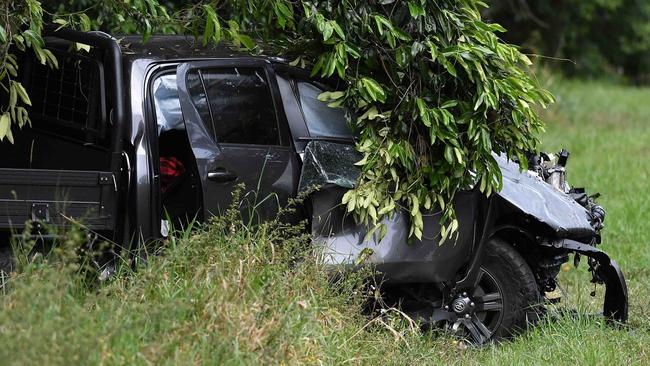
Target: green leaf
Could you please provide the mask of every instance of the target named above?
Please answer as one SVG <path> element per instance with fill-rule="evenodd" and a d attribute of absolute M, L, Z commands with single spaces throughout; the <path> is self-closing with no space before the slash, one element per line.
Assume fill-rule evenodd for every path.
<path fill-rule="evenodd" d="M 0 26 L 0 42 L 3 43 L 7 43 L 7 36 L 5 28 L 1 25 Z"/>
<path fill-rule="evenodd" d="M 421 16 L 424 16 L 425 14 L 424 10 L 420 5 L 413 1 L 409 1 L 408 5 L 410 14 L 412 17 L 416 19 Z"/>
<path fill-rule="evenodd" d="M 33 47 L 40 47 L 40 48 L 44 47 L 44 42 L 41 36 L 41 35 L 30 29 L 27 29 L 22 33 L 27 45 Z"/>
<path fill-rule="evenodd" d="M 228 20 L 227 24 L 228 24 L 230 30 L 235 33 L 239 33 L 239 28 L 240 30 L 239 24 L 233 20 Z"/>
<path fill-rule="evenodd" d="M 51 51 L 47 49 L 43 49 L 43 52 L 47 60 L 48 65 L 53 68 L 56 69 L 60 68 L 59 67 L 57 58 L 54 55 Z"/>
<path fill-rule="evenodd" d="M 202 43 L 205 47 L 212 38 L 215 34 L 215 31 L 218 25 L 218 18 L 216 13 L 213 7 L 208 4 L 204 4 L 202 7 L 205 13 L 206 22 L 203 36 Z"/>
<path fill-rule="evenodd" d="M 373 101 L 377 101 L 384 102 L 386 99 L 386 93 L 379 83 L 373 79 L 365 76 L 362 80 L 363 85 L 366 91 Z"/>
<path fill-rule="evenodd" d="M 284 2 L 274 2 L 274 11 L 276 15 L 278 24 L 284 30 L 288 22 L 290 25 L 293 21 L 293 12 L 292 8 L 288 7 Z"/>
<path fill-rule="evenodd" d="M 12 87 L 15 87 L 18 95 L 24 104 L 31 106 L 31 101 L 26 91 L 22 85 L 22 84 L 18 82 L 12 81 Z"/>
<path fill-rule="evenodd" d="M 68 25 L 69 23 L 68 21 L 62 18 L 58 18 L 54 20 L 53 19 L 53 23 L 60 25 L 60 27 L 64 27 Z"/>
<path fill-rule="evenodd" d="M 334 30 L 340 39 L 343 40 L 346 38 L 343 30 L 340 26 L 336 21 L 331 21 L 331 24 Z"/>
<path fill-rule="evenodd" d="M 432 123 L 431 119 L 431 115 L 428 109 L 424 100 L 420 98 L 417 98 L 416 102 L 419 112 L 419 114 L 425 126 L 430 127 L 431 127 Z"/>
<path fill-rule="evenodd" d="M 17 88 L 12 84 L 10 84 L 9 92 L 10 92 L 9 104 L 9 108 L 13 109 L 14 108 L 16 107 L 17 99 Z"/>
<path fill-rule="evenodd" d="M 442 104 L 441 109 L 446 109 L 454 107 L 458 105 L 458 101 L 456 100 L 449 100 Z"/>
<path fill-rule="evenodd" d="M 355 260 L 355 265 L 359 266 L 365 263 L 374 253 L 374 251 L 370 248 L 365 247 L 367 248 L 362 249 L 358 256 Z M 365 242 L 369 241 L 372 237 L 372 236 L 377 229 L 373 227 L 373 230 L 369 231 L 364 238 Z"/>
<path fill-rule="evenodd" d="M 345 94 L 345 92 L 339 91 L 335 91 L 333 92 L 324 92 L 318 95 L 317 99 L 322 102 L 326 102 L 339 99 L 343 97 Z"/>
<path fill-rule="evenodd" d="M 91 27 L 91 21 L 89 17 L 84 13 L 81 13 L 77 16 L 79 16 L 80 28 L 81 31 L 86 32 L 90 31 Z"/>
<path fill-rule="evenodd" d="M 334 31 L 334 29 L 330 23 L 331 22 L 325 22 L 322 30 L 323 40 L 324 41 L 328 41 L 331 37 Z"/>
<path fill-rule="evenodd" d="M 10 132 L 10 116 L 9 112 L 4 112 L 0 118 L 0 141 L 2 141 Z"/>
<path fill-rule="evenodd" d="M 25 109 L 21 107 L 17 107 L 16 110 L 17 110 L 16 114 L 17 116 L 17 120 L 19 128 L 21 128 L 23 127 L 25 123 L 25 119 L 24 117 L 27 113 Z"/>
<path fill-rule="evenodd" d="M 239 37 L 240 42 L 248 49 L 251 50 L 255 48 L 256 44 L 249 36 L 241 34 Z"/>
<path fill-rule="evenodd" d="M 453 77 L 458 77 L 456 69 L 452 63 L 447 60 L 443 57 L 442 60 L 443 60 L 442 63 L 445 68 Z"/>
<path fill-rule="evenodd" d="M 82 51 L 90 52 L 91 48 L 89 45 L 76 42 L 75 45 L 75 49 L 78 51 Z"/>
<path fill-rule="evenodd" d="M 302 60 L 302 57 L 298 57 L 289 63 L 290 66 L 296 67 L 301 64 Z"/>

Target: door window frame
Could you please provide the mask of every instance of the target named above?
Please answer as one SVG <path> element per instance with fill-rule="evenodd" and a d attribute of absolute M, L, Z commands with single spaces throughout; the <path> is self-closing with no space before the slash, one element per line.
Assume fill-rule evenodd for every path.
<path fill-rule="evenodd" d="M 182 76 L 181 83 L 177 77 L 177 82 L 179 86 L 179 98 L 181 104 L 189 102 L 180 97 L 181 92 L 189 96 L 190 95 L 187 87 L 187 77 L 189 73 L 195 70 L 201 72 L 212 69 L 253 68 L 257 68 L 263 71 L 268 85 L 277 125 L 279 144 L 266 145 L 262 144 L 239 143 L 223 142 L 219 141 L 217 136 L 213 136 L 212 141 L 217 147 L 224 146 L 239 146 L 243 147 L 247 146 L 252 147 L 270 146 L 282 148 L 288 148 L 292 147 L 292 141 L 287 119 L 284 110 L 280 93 L 275 75 L 270 62 L 264 59 L 248 58 L 231 58 L 229 59 L 215 59 L 199 61 L 192 61 L 178 64 L 177 69 L 177 75 Z M 189 101 L 192 110 L 198 113 L 194 116 L 199 118 L 203 123 L 205 129 L 205 122 L 201 117 L 193 103 Z M 206 98 L 209 104 L 209 98 L 206 90 Z M 185 123 L 188 122 L 184 115 Z"/>
<path fill-rule="evenodd" d="M 327 91 L 333 91 L 337 89 L 335 86 L 331 85 L 332 80 L 325 79 L 311 76 L 307 70 L 283 64 L 273 64 L 276 80 L 280 80 L 280 88 L 282 89 L 281 100 L 287 110 L 294 110 L 291 114 L 287 116 L 294 145 L 298 153 L 302 153 L 309 141 L 320 139 L 318 136 L 313 136 L 308 128 L 299 94 L 297 82 L 300 81 L 307 82 L 312 84 L 319 83 L 326 87 Z M 346 144 L 353 144 L 355 140 L 344 138 L 328 139 L 328 140 Z"/>

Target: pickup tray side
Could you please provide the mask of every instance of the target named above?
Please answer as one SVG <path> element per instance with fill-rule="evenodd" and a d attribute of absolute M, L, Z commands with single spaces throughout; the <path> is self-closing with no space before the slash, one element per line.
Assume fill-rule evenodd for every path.
<path fill-rule="evenodd" d="M 0 229 L 10 229 L 19 230 L 24 228 L 26 220 L 34 220 L 60 227 L 70 226 L 71 222 L 68 218 L 72 218 L 92 230 L 112 230 L 114 226 L 114 211 L 117 195 L 115 182 L 112 172 L 61 170 L 23 169 L 0 168 Z"/>

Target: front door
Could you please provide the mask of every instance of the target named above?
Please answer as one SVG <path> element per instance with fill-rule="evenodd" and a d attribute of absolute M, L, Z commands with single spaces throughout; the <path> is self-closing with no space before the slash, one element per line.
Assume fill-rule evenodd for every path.
<path fill-rule="evenodd" d="M 191 147 L 196 161 L 202 189 L 205 216 L 222 214 L 233 202 L 232 193 L 236 186 L 243 184 L 240 201 L 236 202 L 246 219 L 263 220 L 274 218 L 278 208 L 286 203 L 287 199 L 295 194 L 299 172 L 298 158 L 291 145 L 286 119 L 279 100 L 277 86 L 269 75 L 272 71 L 265 60 L 229 59 L 186 63 L 177 68 L 177 79 L 180 102 Z"/>

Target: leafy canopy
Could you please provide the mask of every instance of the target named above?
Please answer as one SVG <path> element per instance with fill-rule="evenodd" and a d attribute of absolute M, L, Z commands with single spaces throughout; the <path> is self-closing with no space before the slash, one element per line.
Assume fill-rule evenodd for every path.
<path fill-rule="evenodd" d="M 457 191 L 477 185 L 487 195 L 500 188 L 501 174 L 492 153 L 504 153 L 513 158 L 538 147 L 537 134 L 544 128 L 534 106 L 544 106 L 554 100 L 525 70 L 531 61 L 514 46 L 502 43 L 496 33 L 505 31 L 500 25 L 483 22 L 479 12 L 485 5 L 479 0 L 370 0 L 260 0 L 201 1 L 190 4 L 172 1 L 163 6 L 155 0 L 114 0 L 95 5 L 79 14 L 75 5 L 58 5 L 52 20 L 62 25 L 118 31 L 142 32 L 146 39 L 152 32 L 192 33 L 205 44 L 224 42 L 255 52 L 282 55 L 322 77 L 339 77 L 347 87 L 339 92 L 320 95 L 334 107 L 345 107 L 354 112 L 354 123 L 361 134 L 356 148 L 364 155 L 358 164 L 362 170 L 357 187 L 344 195 L 343 204 L 361 221 L 372 227 L 368 235 L 385 231 L 380 222 L 401 207 L 411 214 L 411 236 L 422 238 L 423 213 L 442 209 L 446 226 L 442 231 L 442 240 L 459 227 L 450 202 Z M 3 53 L 7 58 L 7 43 L 20 44 L 18 37 L 29 31 L 39 36 L 42 16 L 35 0 L 18 1 L 9 12 L 39 14 L 37 18 L 27 17 L 1 30 Z M 3 85 L 15 85 L 10 68 L 17 69 L 18 65 L 2 66 L 0 81 Z M 42 39 L 25 45 L 43 54 L 40 61 L 56 63 L 42 47 Z M 2 107 L 4 128 L 0 125 L 0 138 L 8 136 L 9 127 L 4 118 L 8 111 L 13 122 L 12 105 Z M 21 102 L 28 105 L 28 97 L 20 91 Z"/>
<path fill-rule="evenodd" d="M 506 26 L 508 32 L 502 35 L 502 39 L 515 44 L 520 44 L 536 53 L 553 57 L 539 60 L 545 64 L 563 71 L 569 76 L 583 76 L 593 78 L 614 77 L 619 80 L 621 75 L 635 83 L 650 83 L 650 2 L 634 0 L 567 0 L 545 1 L 523 0 L 518 1 L 506 0 L 489 0 L 490 8 L 483 12 L 484 16 Z"/>

